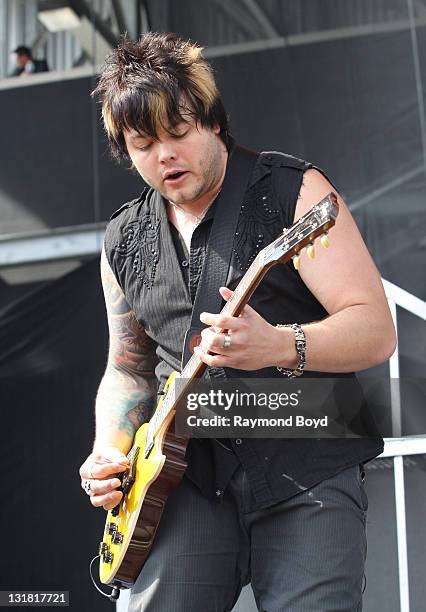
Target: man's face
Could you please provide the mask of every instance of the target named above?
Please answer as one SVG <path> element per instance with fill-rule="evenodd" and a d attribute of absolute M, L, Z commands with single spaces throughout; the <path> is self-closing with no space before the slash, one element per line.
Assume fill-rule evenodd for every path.
<path fill-rule="evenodd" d="M 220 185 L 226 164 L 226 147 L 218 135 L 220 131 L 218 127 L 212 130 L 196 125 L 192 119 L 189 123 L 183 122 L 177 125 L 171 134 L 164 130 L 158 132 L 159 140 L 154 140 L 147 136 L 142 136 L 135 131 L 125 131 L 124 136 L 128 152 L 133 164 L 145 182 L 161 193 L 168 200 L 181 205 L 191 203 L 195 204 L 204 202 L 205 198 Z"/>
<path fill-rule="evenodd" d="M 30 59 L 28 55 L 24 54 L 16 54 L 16 62 L 17 66 L 21 68 L 24 67 L 29 60 Z"/>

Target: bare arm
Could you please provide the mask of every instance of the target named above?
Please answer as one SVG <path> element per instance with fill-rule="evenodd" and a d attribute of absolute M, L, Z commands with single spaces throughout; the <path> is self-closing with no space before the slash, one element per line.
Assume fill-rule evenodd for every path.
<path fill-rule="evenodd" d="M 305 370 L 334 373 L 356 371 L 371 367 L 386 360 L 395 350 L 396 336 L 391 316 L 379 274 L 344 200 L 339 196 L 340 209 L 335 226 L 330 232 L 330 248 L 326 250 L 316 245 L 316 256 L 313 261 L 308 258 L 305 251 L 301 254 L 300 275 L 305 284 L 330 315 L 322 321 L 302 325 L 307 341 Z M 287 368 L 295 368 L 298 362 L 293 331 L 287 327 L 277 328 L 271 325 L 248 305 L 238 318 L 202 312 L 200 319 L 205 324 L 230 331 L 232 341 L 231 348 L 223 348 L 223 333 L 218 333 L 210 327 L 203 330 L 201 347 L 194 349 L 204 362 L 213 367 L 229 367 L 251 370 L 277 365 Z M 295 213 L 295 219 L 299 218 L 334 189 L 321 173 L 315 170 L 308 170 L 305 174 Z M 229 289 L 221 288 L 222 298 L 229 299 L 232 293 Z"/>
<path fill-rule="evenodd" d="M 123 293 L 110 267 L 103 250 L 101 258 L 101 273 L 108 319 L 110 342 L 107 367 L 99 388 L 96 401 L 96 435 L 94 449 L 108 445 L 119 447 L 125 454 L 129 449 L 136 430 L 148 419 L 153 410 L 156 387 L 154 371 L 155 363 L 152 342 L 137 321 L 135 314 L 126 301 Z"/>
<path fill-rule="evenodd" d="M 107 511 L 119 503 L 123 493 L 116 490 L 120 483 L 116 476 L 119 472 L 126 470 L 128 466 L 126 455 L 130 448 L 136 431 L 142 423 L 148 420 L 153 410 L 156 396 L 156 382 L 154 371 L 156 361 L 152 342 L 137 321 L 135 314 L 126 301 L 123 293 L 107 261 L 104 251 L 102 251 L 101 262 L 101 273 L 108 319 L 110 342 L 107 366 L 98 391 L 96 402 L 96 433 L 93 451 L 81 466 L 80 471 L 82 486 L 90 496 L 91 503 L 95 506 L 103 506 Z M 90 488 L 86 489 L 89 481 Z"/>
<path fill-rule="evenodd" d="M 379 273 L 369 253 L 357 227 L 343 199 L 339 196 L 339 213 L 335 226 L 330 232 L 330 246 L 328 250 L 316 245 L 316 258 L 310 261 L 305 251 L 301 254 L 300 275 L 305 284 L 330 315 L 322 321 L 303 326 L 307 341 L 306 369 L 330 372 L 341 372 L 364 369 L 385 361 L 395 351 L 396 337 L 394 327 Z M 299 218 L 333 189 L 324 176 L 316 170 L 308 170 L 305 174 L 295 214 L 295 220 Z M 293 332 L 287 329 L 279 331 L 288 338 Z M 291 360 L 291 352 L 284 356 L 283 363 Z M 294 350 L 293 364 L 297 362 Z"/>

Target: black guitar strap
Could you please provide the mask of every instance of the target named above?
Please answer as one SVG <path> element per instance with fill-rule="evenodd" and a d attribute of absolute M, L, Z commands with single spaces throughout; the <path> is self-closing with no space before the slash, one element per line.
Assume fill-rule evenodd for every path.
<path fill-rule="evenodd" d="M 258 157 L 258 153 L 236 146 L 231 152 L 225 177 L 221 191 L 218 198 L 203 268 L 196 293 L 191 318 L 190 327 L 185 334 L 184 347 L 182 355 L 182 370 L 192 354 L 193 349 L 199 342 L 201 330 L 206 326 L 202 324 L 199 318 L 202 312 L 219 313 L 221 308 L 222 300 L 218 290 L 220 286 L 224 286 L 226 282 L 238 219 L 244 195 L 256 161 Z M 223 368 L 209 368 L 209 373 L 211 377 L 227 378 Z"/>

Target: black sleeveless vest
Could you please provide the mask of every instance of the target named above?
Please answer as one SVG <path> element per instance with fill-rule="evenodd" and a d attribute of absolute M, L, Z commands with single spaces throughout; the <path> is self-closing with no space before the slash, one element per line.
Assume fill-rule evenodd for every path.
<path fill-rule="evenodd" d="M 105 235 L 105 252 L 110 265 L 130 305 L 147 334 L 154 340 L 159 362 L 155 372 L 161 386 L 173 369 L 179 370 L 184 336 L 190 322 L 194 291 L 201 272 L 202 256 L 190 264 L 190 283 L 184 282 L 162 197 L 152 189 L 145 189 L 138 198 L 126 204 L 113 214 Z M 354 463 L 365 461 L 382 452 L 383 444 L 380 436 L 371 439 L 317 440 L 274 440 L 252 439 L 233 447 L 236 454 L 220 454 L 213 441 L 192 439 L 189 445 L 187 456 L 189 463 L 187 474 L 207 496 L 214 496 L 216 490 L 223 490 L 226 483 L 218 489 L 221 475 L 232 472 L 231 465 L 243 463 L 259 506 L 269 505 L 298 492 L 291 480 L 282 478 L 283 468 L 297 482 L 309 486 Z M 291 227 L 304 172 L 313 165 L 290 155 L 274 152 L 267 152 L 259 155 L 241 207 L 227 283 L 231 290 L 235 287 L 259 251 L 275 239 L 285 227 Z M 269 271 L 249 302 L 252 307 L 271 324 L 297 322 L 301 324 L 324 319 L 329 314 L 308 289 L 290 263 L 275 266 Z M 282 377 L 274 367 L 253 372 L 226 369 L 229 377 Z M 331 376 L 320 372 L 305 372 L 304 377 Z M 259 464 L 259 457 L 268 457 L 268 465 Z M 203 222 L 207 226 L 213 212 L 213 208 Z"/>

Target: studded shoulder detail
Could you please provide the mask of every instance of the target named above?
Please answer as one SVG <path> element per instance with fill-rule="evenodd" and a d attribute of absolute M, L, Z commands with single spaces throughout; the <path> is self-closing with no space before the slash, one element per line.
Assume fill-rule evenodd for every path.
<path fill-rule="evenodd" d="M 270 185 L 270 178 L 269 175 L 262 180 L 252 185 L 246 193 L 244 201 L 241 207 L 234 243 L 233 256 L 236 266 L 240 271 L 245 272 L 249 267 L 261 249 L 272 241 L 276 236 L 276 228 L 279 223 L 281 216 L 281 212 L 276 204 L 273 200 Z"/>

